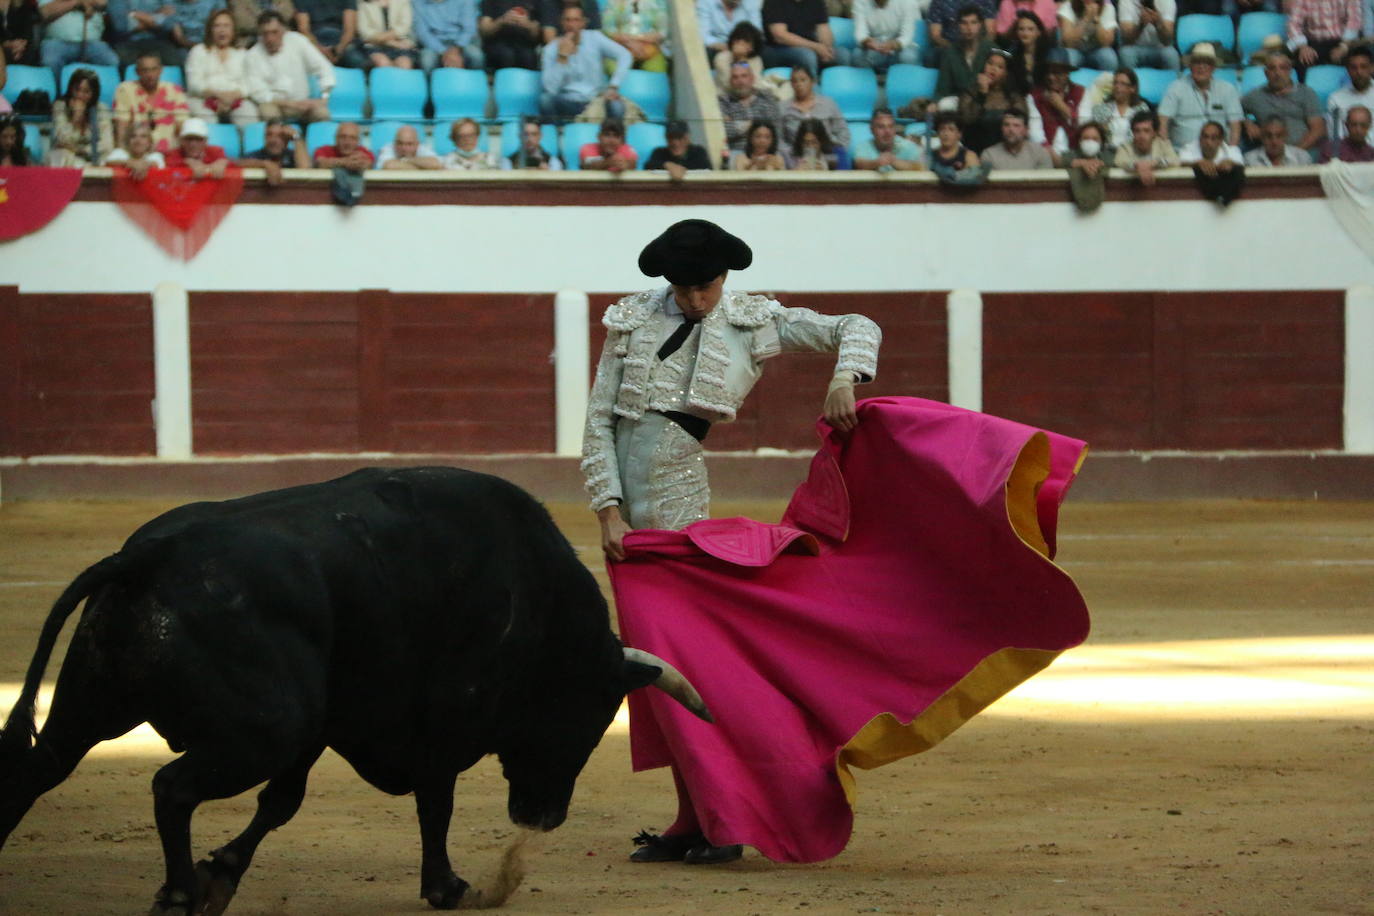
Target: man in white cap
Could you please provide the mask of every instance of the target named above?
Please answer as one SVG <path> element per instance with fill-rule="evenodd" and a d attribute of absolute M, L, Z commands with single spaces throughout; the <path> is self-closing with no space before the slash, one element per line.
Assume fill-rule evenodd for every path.
<path fill-rule="evenodd" d="M 193 178 L 222 177 L 230 162 L 222 148 L 208 143 L 208 126 L 203 119 L 192 117 L 185 120 L 180 129 L 177 148 L 167 152 L 166 157 L 167 168 L 189 168 Z"/>
<path fill-rule="evenodd" d="M 1162 132 L 1177 150 L 1197 140 L 1204 124 L 1210 121 L 1219 122 L 1227 126 L 1226 142 L 1233 146 L 1239 146 L 1244 115 L 1238 89 L 1232 83 L 1213 79 L 1217 63 L 1217 55 L 1212 43 L 1200 42 L 1193 46 L 1186 61 L 1190 73 L 1170 85 L 1158 108 Z"/>

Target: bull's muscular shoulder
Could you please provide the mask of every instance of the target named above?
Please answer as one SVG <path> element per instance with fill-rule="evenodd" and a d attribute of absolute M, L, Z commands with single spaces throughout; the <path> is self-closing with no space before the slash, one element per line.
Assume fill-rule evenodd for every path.
<path fill-rule="evenodd" d="M 757 328 L 765 325 L 778 315 L 785 311 L 784 306 L 765 296 L 745 293 L 728 292 L 721 304 L 724 316 L 731 325 L 744 328 Z"/>
<path fill-rule="evenodd" d="M 629 332 L 643 325 L 648 318 L 658 310 L 662 295 L 662 289 L 639 292 L 625 297 L 608 307 L 603 317 L 603 325 L 612 331 Z"/>

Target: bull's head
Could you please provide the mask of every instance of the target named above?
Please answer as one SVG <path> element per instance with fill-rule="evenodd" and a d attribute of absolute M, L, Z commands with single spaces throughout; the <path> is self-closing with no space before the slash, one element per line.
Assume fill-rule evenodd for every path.
<path fill-rule="evenodd" d="M 532 828 L 551 831 L 565 820 L 576 778 L 618 710 L 626 692 L 648 686 L 658 687 L 704 721 L 714 721 L 697 691 L 677 669 L 648 652 L 623 647 L 617 675 L 612 681 L 571 676 L 551 685 L 546 695 L 536 700 L 539 710 L 518 734 L 507 736 L 512 740 L 499 752 L 509 787 L 508 811 L 513 823 Z"/>

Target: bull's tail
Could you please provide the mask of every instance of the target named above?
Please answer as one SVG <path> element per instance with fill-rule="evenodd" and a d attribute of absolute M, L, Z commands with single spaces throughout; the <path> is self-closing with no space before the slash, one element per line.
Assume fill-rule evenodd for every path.
<path fill-rule="evenodd" d="M 0 780 L 7 774 L 30 749 L 37 730 L 35 726 L 36 702 L 42 678 L 60 633 L 66 621 L 83 600 L 105 584 L 145 565 L 159 541 L 150 541 L 143 545 L 124 550 L 103 559 L 80 573 L 55 602 L 44 624 L 20 694 L 0 734 Z"/>

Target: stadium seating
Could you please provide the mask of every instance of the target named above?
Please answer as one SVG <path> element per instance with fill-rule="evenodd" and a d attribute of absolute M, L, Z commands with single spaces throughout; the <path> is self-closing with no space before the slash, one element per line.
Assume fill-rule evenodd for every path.
<path fill-rule="evenodd" d="M 161 81 L 172 83 L 184 89 L 187 88 L 182 67 L 173 65 L 163 65 Z M 123 77 L 125 81 L 137 80 L 136 67 L 133 63 L 125 67 Z"/>
<path fill-rule="evenodd" d="M 308 125 L 305 136 L 307 145 L 307 150 L 312 160 L 317 149 L 322 146 L 333 144 L 335 134 L 338 124 L 334 122 L 316 122 Z"/>
<path fill-rule="evenodd" d="M 1242 73 L 1239 86 L 1242 95 L 1267 83 L 1267 78 L 1263 66 L 1254 65 L 1246 67 Z"/>
<path fill-rule="evenodd" d="M 565 125 L 561 142 L 562 158 L 566 170 L 580 170 L 579 150 L 584 144 L 596 142 L 599 129 L 597 124 L 578 122 L 572 122 Z"/>
<path fill-rule="evenodd" d="M 1095 82 L 1097 78 L 1107 71 L 1098 70 L 1084 67 L 1070 72 L 1070 78 L 1072 82 L 1086 88 L 1091 86 Z"/>
<path fill-rule="evenodd" d="M 242 148 L 244 152 L 255 152 L 263 147 L 265 142 L 265 122 L 255 122 L 244 126 L 242 133 Z"/>
<path fill-rule="evenodd" d="M 638 154 L 641 167 L 643 162 L 654 149 L 666 145 L 666 137 L 664 125 L 649 122 L 638 122 L 628 126 L 626 132 L 626 141 Z"/>
<path fill-rule="evenodd" d="M 500 156 L 508 157 L 516 152 L 520 145 L 521 135 L 518 123 L 503 126 L 500 143 Z M 541 147 L 551 155 L 559 156 L 558 130 L 554 124 L 543 124 L 541 130 Z"/>
<path fill-rule="evenodd" d="M 1173 70 L 1150 68 L 1140 68 L 1136 71 L 1139 82 L 1140 97 L 1145 100 L 1157 106 L 1170 85 L 1178 78 L 1179 74 Z"/>
<path fill-rule="evenodd" d="M 336 82 L 329 101 L 330 114 L 333 119 L 343 121 L 361 120 L 364 116 L 364 108 L 367 97 L 367 89 L 364 71 L 354 68 L 336 67 L 334 71 Z"/>
<path fill-rule="evenodd" d="M 872 138 L 872 134 L 870 121 L 848 121 L 851 137 L 848 149 L 851 154 L 858 146 L 862 142 Z"/>
<path fill-rule="evenodd" d="M 930 46 L 929 29 L 928 22 L 923 16 L 917 18 L 914 34 L 914 40 L 916 45 L 923 50 Z"/>
<path fill-rule="evenodd" d="M 846 120 L 865 120 L 869 118 L 876 103 L 877 93 L 877 80 L 873 69 L 837 66 L 822 70 L 820 92 L 831 97 L 835 102 Z"/>
<path fill-rule="evenodd" d="M 887 104 L 895 112 L 915 98 L 934 98 L 939 73 L 938 69 L 906 64 L 896 64 L 889 69 L 886 82 Z"/>
<path fill-rule="evenodd" d="M 79 69 L 88 69 L 95 72 L 100 82 L 100 101 L 111 107 L 114 101 L 115 91 L 120 81 L 117 68 L 112 66 L 100 66 L 82 63 L 70 63 L 63 67 L 56 94 L 53 99 L 64 93 L 73 72 Z"/>
<path fill-rule="evenodd" d="M 3 88 L 3 97 L 13 103 L 21 92 L 30 89 L 45 91 L 53 101 L 58 97 L 55 79 L 50 68 L 37 66 L 9 65 L 7 69 L 7 80 Z"/>
<path fill-rule="evenodd" d="M 43 164 L 47 145 L 41 133 L 37 124 L 29 123 L 24 125 L 25 135 L 24 147 L 28 150 L 31 164 L 38 165 Z"/>
<path fill-rule="evenodd" d="M 417 120 L 423 118 L 425 105 L 428 99 L 428 87 L 424 73 L 419 70 L 405 70 L 394 67 L 373 69 L 370 79 L 370 93 L 372 108 L 372 119 L 377 120 Z"/>
<path fill-rule="evenodd" d="M 1330 94 L 1348 82 L 1348 75 L 1344 67 L 1335 65 L 1317 65 L 1307 69 L 1304 81 L 1316 94 L 1324 110 Z"/>
<path fill-rule="evenodd" d="M 489 93 L 485 73 L 481 70 L 472 70 L 456 68 L 437 68 L 430 74 L 430 91 L 434 106 L 434 117 L 438 120 L 450 121 L 466 117 L 482 120 L 485 116 Z"/>
<path fill-rule="evenodd" d="M 850 18 L 837 17 L 832 16 L 828 20 L 836 48 L 857 48 L 855 22 Z"/>
<path fill-rule="evenodd" d="M 1287 18 L 1284 14 L 1260 11 L 1247 13 L 1241 16 L 1237 32 L 1237 50 L 1242 63 L 1247 63 L 1251 55 L 1262 47 L 1265 39 L 1272 35 L 1285 36 Z"/>
<path fill-rule="evenodd" d="M 209 127 L 209 144 L 221 147 L 227 156 L 232 159 L 241 157 L 242 151 L 241 142 L 238 127 L 231 124 L 212 123 Z"/>
<path fill-rule="evenodd" d="M 766 68 L 763 72 L 765 77 L 775 77 L 788 82 L 793 68 L 787 67 L 774 67 L 772 68 Z"/>
<path fill-rule="evenodd" d="M 494 80 L 493 91 L 497 118 L 504 121 L 513 121 L 527 115 L 538 115 L 541 89 L 541 76 L 539 71 L 516 68 L 503 68 L 496 71 Z"/>
<path fill-rule="evenodd" d="M 1210 42 L 1216 45 L 1219 50 L 1233 50 L 1235 43 L 1235 29 L 1230 17 L 1222 15 L 1190 14 L 1177 17 L 1176 26 L 1176 46 L 1185 55 L 1197 42 Z"/>
<path fill-rule="evenodd" d="M 1228 67 L 1217 67 L 1212 79 L 1227 82 L 1234 86 L 1239 86 L 1239 80 L 1236 70 Z"/>
<path fill-rule="evenodd" d="M 642 70 L 630 70 L 625 76 L 619 88 L 620 93 L 626 98 L 634 101 L 643 110 L 645 118 L 649 120 L 663 120 L 667 118 L 671 97 L 671 89 L 668 74 Z"/>

